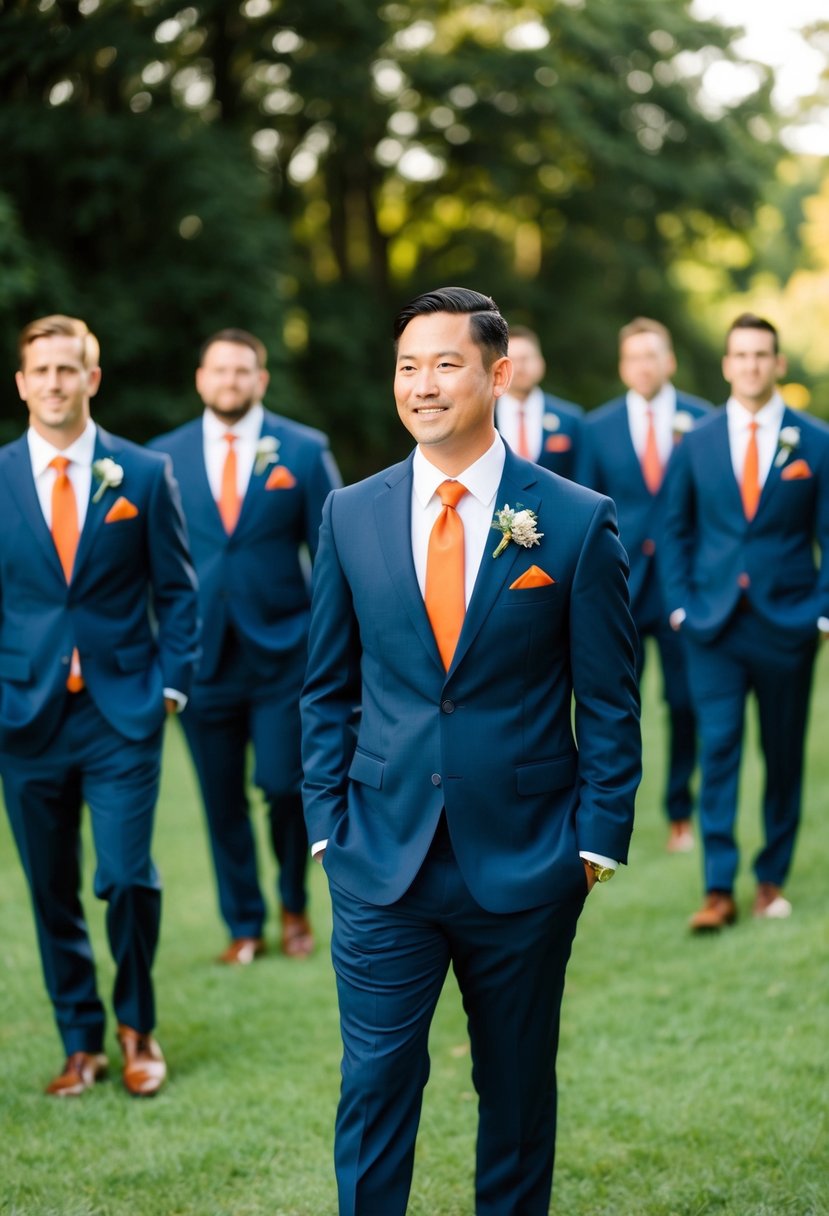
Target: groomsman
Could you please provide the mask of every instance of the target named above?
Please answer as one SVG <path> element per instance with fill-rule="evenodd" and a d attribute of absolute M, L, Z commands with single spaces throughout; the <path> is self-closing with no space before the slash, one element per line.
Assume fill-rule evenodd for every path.
<path fill-rule="evenodd" d="M 494 403 L 510 385 L 506 324 L 490 297 L 451 286 L 416 298 L 395 320 L 397 410 L 418 446 L 404 462 L 330 496 L 325 506 L 315 580 L 307 678 L 303 694 L 304 796 L 312 850 L 329 877 L 334 923 L 332 946 L 344 1049 L 334 1151 L 341 1216 L 402 1216 L 407 1207 L 423 1089 L 429 1073 L 428 1029 L 450 965 L 460 985 L 470 1031 L 473 1081 L 480 1097 L 475 1210 L 478 1216 L 546 1216 L 549 1210 L 556 1123 L 555 1056 L 566 965 L 585 896 L 626 860 L 641 764 L 633 628 L 627 605 L 626 566 L 611 502 L 513 454 L 493 428 Z"/>
<path fill-rule="evenodd" d="M 508 352 L 514 370 L 509 390 L 496 403 L 496 426 L 514 452 L 523 458 L 531 460 L 565 477 L 572 478 L 579 439 L 583 409 L 576 404 L 543 391 L 540 386 L 547 370 L 538 337 L 530 328 L 515 326 L 510 329 Z"/>
<path fill-rule="evenodd" d="M 196 595 L 178 494 L 167 460 L 108 434 L 90 419 L 90 402 L 101 382 L 98 342 L 82 320 L 52 315 L 32 323 L 21 333 L 17 389 L 30 414 L 25 436 L 0 450 L 0 771 L 8 814 L 30 890 L 43 970 L 66 1055 L 65 1070 L 46 1087 L 50 1096 L 77 1096 L 97 1082 L 106 1072 L 104 1007 L 98 995 L 92 951 L 80 897 L 81 877 L 80 831 L 82 802 L 88 803 L 96 857 L 94 893 L 107 904 L 106 930 L 115 964 L 114 1002 L 126 1090 L 141 1097 L 154 1094 L 165 1080 L 166 1064 L 153 1032 L 156 1015 L 151 969 L 159 934 L 161 884 L 150 854 L 164 718 L 186 700 L 196 655 Z"/>
<path fill-rule="evenodd" d="M 668 770 L 664 805 L 670 826 L 667 847 L 670 852 L 688 852 L 693 846 L 691 781 L 696 757 L 696 728 L 682 647 L 668 624 L 659 578 L 666 499 L 666 478 L 674 452 L 688 430 L 710 411 L 709 403 L 676 390 L 670 380 L 677 369 L 670 333 L 659 321 L 639 317 L 622 328 L 619 335 L 619 375 L 628 392 L 588 414 L 582 429 L 576 476 L 579 481 L 611 497 L 616 503 L 621 538 L 629 556 L 631 608 L 639 637 L 637 668 L 640 681 L 645 661 L 645 637 L 652 636 L 658 648 L 662 670 L 664 695 L 670 715 Z"/>
<path fill-rule="evenodd" d="M 259 339 L 240 329 L 226 329 L 204 342 L 195 384 L 206 409 L 201 417 L 154 441 L 153 446 L 170 454 L 180 486 L 199 583 L 199 603 L 203 626 L 203 654 L 190 700 L 182 721 L 202 792 L 218 889 L 219 906 L 231 940 L 219 961 L 247 965 L 264 952 L 266 905 L 259 882 L 255 842 L 249 812 L 246 771 L 248 746 L 252 742 L 255 758 L 254 783 L 262 789 L 268 805 L 271 843 L 279 866 L 278 886 L 282 952 L 293 958 L 305 958 L 313 948 L 312 929 L 306 913 L 308 845 L 301 804 L 299 695 L 305 666 L 310 599 L 308 566 L 316 551 L 323 501 L 340 479 L 324 434 L 265 410 L 261 402 L 268 384 L 265 347 Z"/>
<path fill-rule="evenodd" d="M 776 386 L 786 367 L 773 324 L 745 313 L 733 322 L 727 338 L 722 372 L 732 391 L 725 409 L 690 434 L 675 455 L 669 490 L 663 575 L 671 624 L 684 638 L 701 739 L 700 819 L 704 849 L 705 902 L 689 921 L 692 931 L 718 930 L 736 920 L 734 886 L 739 857 L 735 829 L 745 701 L 752 690 L 757 700 L 766 776 L 762 809 L 764 842 L 753 862 L 757 888 L 753 911 L 758 918 L 783 918 L 792 910 L 782 891 L 791 865 L 800 815 L 804 746 L 813 666 L 818 636 L 829 634 L 829 427 L 785 406 Z"/>

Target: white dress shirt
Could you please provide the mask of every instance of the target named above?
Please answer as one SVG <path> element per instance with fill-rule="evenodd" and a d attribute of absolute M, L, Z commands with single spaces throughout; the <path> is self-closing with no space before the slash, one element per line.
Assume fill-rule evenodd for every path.
<path fill-rule="evenodd" d="M 415 570 L 421 593 L 425 596 L 426 565 L 430 532 L 443 506 L 436 490 L 445 480 L 458 480 L 468 491 L 460 500 L 456 508 L 464 526 L 465 572 L 465 599 L 468 606 L 483 556 L 488 546 L 497 547 L 498 535 L 492 528 L 496 496 L 501 479 L 506 455 L 504 441 L 500 435 L 496 435 L 489 450 L 472 465 L 455 477 L 449 478 L 426 458 L 418 446 L 415 450 L 412 469 L 411 545 Z M 581 851 L 580 857 L 616 869 L 618 861 L 591 852 Z M 315 857 L 325 849 L 327 840 L 314 842 L 311 851 Z"/>
<path fill-rule="evenodd" d="M 676 412 L 676 392 L 672 383 L 666 383 L 653 398 L 649 401 L 633 390 L 629 390 L 626 395 L 626 400 L 629 428 L 634 449 L 641 463 L 644 457 L 649 424 L 648 411 L 653 412 L 657 449 L 663 468 L 667 465 L 674 447 L 674 419 Z"/>
<path fill-rule="evenodd" d="M 222 477 L 229 446 L 225 438 L 229 433 L 235 437 L 234 449 L 237 463 L 237 491 L 241 502 L 246 493 L 255 462 L 257 444 L 261 435 L 264 413 L 262 403 L 255 403 L 240 420 L 229 427 L 217 417 L 212 410 L 206 408 L 203 418 L 204 457 L 207 476 L 213 498 L 218 501 L 221 494 Z"/>
<path fill-rule="evenodd" d="M 545 411 L 544 393 L 539 386 L 531 391 L 523 402 L 509 394 L 502 395 L 496 402 L 496 421 L 498 429 L 511 449 L 518 453 L 519 415 L 522 408 L 524 412 L 525 435 L 530 459 L 537 459 L 542 450 L 543 436 L 543 419 Z"/>
<path fill-rule="evenodd" d="M 30 426 L 27 438 L 34 481 L 39 503 L 47 526 L 51 533 L 52 521 L 52 492 L 58 471 L 50 467 L 50 462 L 57 456 L 67 457 L 70 462 L 66 470 L 75 494 L 79 535 L 82 531 L 85 523 L 92 490 L 92 467 L 97 433 L 95 423 L 89 419 L 83 433 L 64 450 L 57 449 Z M 186 706 L 188 697 L 177 689 L 163 688 L 164 697 L 174 701 L 179 712 Z M 75 656 L 73 656 L 73 674 L 80 674 L 80 668 L 75 669 Z"/>
<path fill-rule="evenodd" d="M 785 404 L 779 394 L 775 392 L 770 400 L 754 414 L 732 396 L 727 400 L 726 409 L 729 445 L 733 469 L 738 485 L 742 484 L 746 452 L 751 432 L 750 423 L 757 423 L 756 437 L 758 450 L 758 470 L 760 487 L 764 486 L 777 451 L 777 443 L 785 410 Z"/>

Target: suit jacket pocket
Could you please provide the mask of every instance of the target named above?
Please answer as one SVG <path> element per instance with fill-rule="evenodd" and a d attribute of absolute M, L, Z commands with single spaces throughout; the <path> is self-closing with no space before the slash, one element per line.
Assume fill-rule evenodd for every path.
<path fill-rule="evenodd" d="M 568 755 L 562 757 L 521 766 L 516 769 L 516 780 L 518 795 L 536 795 L 573 785 L 577 775 L 577 761 L 575 756 Z"/>
<path fill-rule="evenodd" d="M 5 651 L 0 651 L 0 680 L 6 680 L 11 682 L 26 683 L 31 679 L 31 661 L 28 655 Z"/>
<path fill-rule="evenodd" d="M 115 651 L 115 657 L 117 668 L 124 673 L 134 672 L 143 670 L 152 665 L 156 655 L 156 650 L 151 644 L 141 643 L 119 648 Z"/>
<path fill-rule="evenodd" d="M 381 760 L 357 749 L 354 754 L 348 774 L 349 779 L 379 790 L 382 786 L 385 763 Z"/>
<path fill-rule="evenodd" d="M 535 587 L 508 589 L 504 597 L 500 599 L 498 606 L 508 608 L 525 607 L 531 604 L 545 603 L 552 604 L 561 597 L 558 583 L 554 581 L 549 584 Z"/>

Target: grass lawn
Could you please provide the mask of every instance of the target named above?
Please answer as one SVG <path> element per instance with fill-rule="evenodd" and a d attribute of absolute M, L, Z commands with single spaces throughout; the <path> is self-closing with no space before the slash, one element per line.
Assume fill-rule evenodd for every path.
<path fill-rule="evenodd" d="M 659 801 L 663 769 L 663 721 L 653 664 L 645 676 L 646 777 L 641 790 L 631 866 L 588 900 L 569 971 L 559 1058 L 560 1112 L 554 1212 L 564 1216 L 813 1216 L 829 1213 L 829 891 L 825 876 L 829 847 L 829 647 L 819 659 L 811 726 L 804 823 L 788 892 L 796 910 L 790 922 L 754 923 L 748 915 L 720 937 L 691 939 L 684 924 L 701 897 L 699 855 L 668 857 Z M 171 1066 L 169 1084 L 152 1102 L 129 1099 L 115 1076 L 80 1100 L 50 1101 L 40 1091 L 63 1061 L 43 987 L 27 895 L 5 816 L 0 823 L 0 1214 L 19 1216 L 334 1216 L 336 1205 L 331 1162 L 332 1128 L 339 1076 L 339 1044 L 335 989 L 327 951 L 330 917 L 323 873 L 314 867 L 312 915 L 322 947 L 308 963 L 284 960 L 275 951 L 251 968 L 224 970 L 211 961 L 224 944 L 195 787 L 177 727 L 168 732 L 155 852 L 165 879 L 164 927 L 156 971 L 160 1038 Z M 414 1216 L 471 1216 L 475 1112 L 463 1015 L 451 978 L 432 1027 L 432 1078 L 426 1093 L 410 1213 Z M 743 868 L 737 891 L 741 912 L 749 913 L 754 890 L 747 862 L 757 841 L 760 768 L 751 716 L 742 795 Z M 103 933 L 103 907 L 86 893 L 103 993 L 111 990 L 112 970 Z M 113 1064 L 119 1057 L 110 1025 L 107 1045 Z M 273 865 L 261 850 L 270 884 Z"/>

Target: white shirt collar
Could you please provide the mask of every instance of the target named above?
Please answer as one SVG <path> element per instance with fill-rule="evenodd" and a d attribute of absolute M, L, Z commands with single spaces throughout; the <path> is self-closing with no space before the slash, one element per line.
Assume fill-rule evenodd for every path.
<path fill-rule="evenodd" d="M 205 409 L 203 417 L 204 436 L 206 440 L 211 442 L 222 440 L 226 434 L 231 433 L 239 439 L 255 442 L 260 437 L 264 416 L 264 409 L 262 403 L 254 403 L 244 416 L 231 426 L 227 426 L 210 408 Z"/>
<path fill-rule="evenodd" d="M 82 434 L 65 449 L 58 449 L 30 426 L 27 432 L 27 438 L 33 474 L 36 480 L 45 470 L 56 456 L 64 456 L 79 466 L 90 468 L 93 462 L 97 429 L 90 417 Z"/>
<path fill-rule="evenodd" d="M 676 406 L 676 391 L 672 383 L 666 382 L 650 401 L 634 390 L 628 390 L 626 397 L 627 403 L 629 407 L 641 412 L 652 409 L 655 414 L 665 411 L 673 413 Z"/>
<path fill-rule="evenodd" d="M 450 480 L 457 480 L 463 483 L 469 493 L 485 507 L 494 500 L 501 480 L 506 454 L 505 444 L 497 433 L 491 446 L 475 463 Z M 419 446 L 415 450 L 413 461 L 413 492 L 421 507 L 426 508 L 438 487 L 447 479 L 447 475 L 426 459 Z"/>
<path fill-rule="evenodd" d="M 508 393 L 499 398 L 498 407 L 505 406 L 513 411 L 523 406 L 526 416 L 534 413 L 543 413 L 544 403 L 544 394 L 539 385 L 530 391 L 526 398 L 522 401 Z"/>
<path fill-rule="evenodd" d="M 755 422 L 761 427 L 777 428 L 781 426 L 786 407 L 785 403 L 779 393 L 775 391 L 770 400 L 754 414 L 731 395 L 726 404 L 726 410 L 729 421 L 739 427 L 746 428 L 751 422 Z"/>

